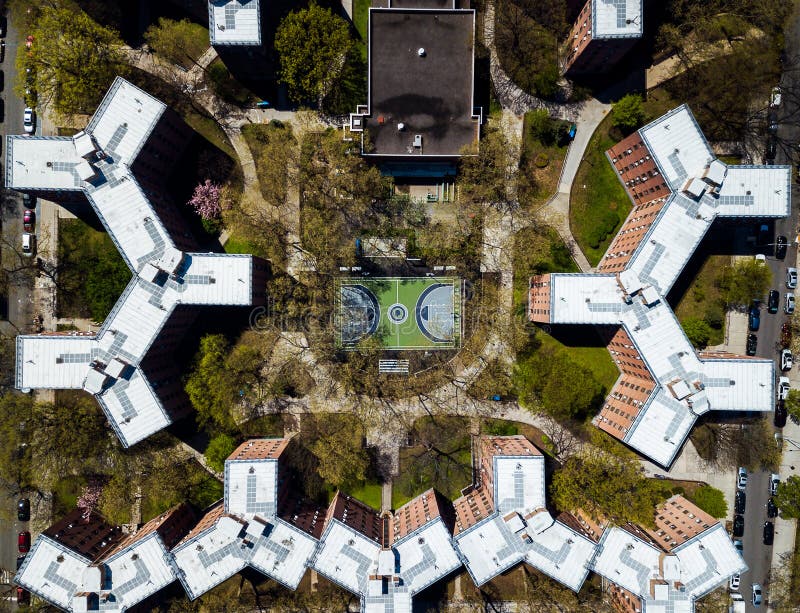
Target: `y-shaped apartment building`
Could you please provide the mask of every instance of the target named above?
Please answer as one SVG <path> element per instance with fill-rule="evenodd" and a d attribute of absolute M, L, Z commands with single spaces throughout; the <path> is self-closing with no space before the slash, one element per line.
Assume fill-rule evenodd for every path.
<path fill-rule="evenodd" d="M 264 300 L 267 263 L 253 256 L 193 252 L 197 248 L 177 210 L 163 196 L 166 174 L 181 153 L 192 133 L 177 115 L 157 99 L 121 78 L 117 78 L 84 131 L 72 137 L 11 136 L 7 137 L 6 186 L 52 199 L 77 203 L 87 199 L 133 274 L 130 282 L 97 334 L 57 333 L 17 336 L 16 388 L 83 389 L 96 397 L 123 445 L 128 447 L 165 427 L 191 409 L 171 354 L 202 305 L 250 305 Z"/>
<path fill-rule="evenodd" d="M 262 439 L 245 442 L 226 460 L 224 497 L 193 526 L 194 515 L 184 504 L 159 516 L 127 537 L 93 513 L 79 509 L 37 537 L 14 581 L 66 611 L 126 611 L 177 579 L 193 600 L 248 566 L 294 590 L 308 567 L 359 597 L 363 613 L 411 613 L 413 596 L 464 566 L 479 586 L 523 561 L 577 592 L 591 570 L 611 581 L 613 601 L 623 609 L 692 611 L 695 600 L 747 568 L 721 524 L 678 495 L 656 510 L 655 530 L 636 526 L 602 527 L 583 515 L 562 513 L 555 519 L 546 507 L 544 455 L 523 436 L 483 437 L 479 440 L 480 468 L 467 494 L 450 504 L 431 489 L 393 512 L 380 513 L 340 492 L 326 509 L 296 498 L 296 485 L 284 458 L 289 439 Z"/>
<path fill-rule="evenodd" d="M 621 373 L 594 424 L 662 466 L 670 466 L 698 417 L 709 411 L 772 412 L 775 399 L 774 361 L 727 354 L 695 352 L 665 298 L 715 218 L 778 218 L 790 214 L 791 170 L 788 166 L 729 166 L 715 157 L 688 107 L 680 106 L 641 129 L 607 152 L 635 206 L 600 262 L 596 274 L 545 274 L 530 279 L 529 317 L 532 322 L 551 324 L 595 324 L 608 333 L 608 348 Z"/>

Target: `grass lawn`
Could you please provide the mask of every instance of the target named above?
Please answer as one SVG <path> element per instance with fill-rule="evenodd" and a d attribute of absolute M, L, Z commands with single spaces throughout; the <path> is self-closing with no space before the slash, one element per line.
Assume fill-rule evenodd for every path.
<path fill-rule="evenodd" d="M 600 124 L 590 140 L 573 184 L 570 200 L 570 226 L 574 236 L 590 263 L 594 266 L 600 261 L 608 246 L 632 208 L 631 202 L 610 162 L 604 152 L 621 139 L 611 133 L 613 128 L 610 114 Z M 602 239 L 597 233 L 597 225 L 614 214 L 617 216 L 617 222 Z"/>
<path fill-rule="evenodd" d="M 78 476 L 70 476 L 59 479 L 56 483 L 53 490 L 53 511 L 54 517 L 60 518 L 76 508 L 78 498 L 81 494 L 86 483 L 86 478 Z"/>
<path fill-rule="evenodd" d="M 380 483 L 370 482 L 365 482 L 362 486 L 350 489 L 344 493 L 357 499 L 374 509 L 380 511 L 382 502 L 382 486 Z"/>
<path fill-rule="evenodd" d="M 558 182 L 568 145 L 557 143 L 549 146 L 541 142 L 532 132 L 530 123 L 532 112 L 526 112 L 524 119 L 522 153 L 520 161 L 521 177 L 520 175 L 519 201 L 527 208 L 534 210 L 546 203 L 548 199 L 556 193 L 558 186 Z M 570 122 L 554 122 L 562 124 L 568 127 Z"/>
<path fill-rule="evenodd" d="M 647 92 L 647 95 L 643 105 L 649 121 L 653 120 L 665 114 L 670 110 L 679 106 L 682 101 L 676 100 L 663 87 L 657 87 Z"/>
<path fill-rule="evenodd" d="M 724 324 L 725 320 L 722 300 L 720 292 L 715 283 L 721 269 L 730 264 L 730 256 L 724 255 L 711 255 L 707 259 L 678 303 L 674 310 L 676 316 L 681 323 L 692 318 L 704 320 L 711 326 L 712 334 L 708 344 L 712 346 L 721 344 L 724 340 Z"/>
<path fill-rule="evenodd" d="M 232 234 L 225 242 L 224 247 L 225 252 L 231 254 L 257 254 L 259 250 L 247 240 L 239 238 Z"/>
<path fill-rule="evenodd" d="M 362 41 L 366 43 L 368 42 L 368 21 L 370 4 L 370 0 L 353 0 L 353 23 Z"/>
<path fill-rule="evenodd" d="M 614 362 L 605 346 L 576 346 L 566 339 L 566 343 L 554 337 L 544 333 L 540 333 L 536 337 L 542 341 L 542 346 L 555 345 L 565 349 L 571 358 L 578 364 L 589 370 L 598 382 L 603 385 L 607 394 L 619 376 L 619 370 Z M 586 326 L 586 342 L 590 343 L 595 340 L 593 330 Z"/>

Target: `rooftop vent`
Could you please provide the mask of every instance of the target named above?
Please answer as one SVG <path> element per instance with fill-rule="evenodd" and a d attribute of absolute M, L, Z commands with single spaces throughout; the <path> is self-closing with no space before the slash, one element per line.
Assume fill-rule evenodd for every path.
<path fill-rule="evenodd" d="M 426 55 L 426 51 L 424 48 L 420 47 L 417 52 L 419 57 L 425 57 Z"/>
<path fill-rule="evenodd" d="M 403 122 L 399 122 L 397 125 L 397 130 L 399 131 L 403 131 L 405 127 L 405 125 Z"/>

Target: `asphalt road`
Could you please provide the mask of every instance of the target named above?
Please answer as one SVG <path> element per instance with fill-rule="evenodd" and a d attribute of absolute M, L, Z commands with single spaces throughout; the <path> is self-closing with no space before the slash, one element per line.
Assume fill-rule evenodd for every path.
<path fill-rule="evenodd" d="M 764 591 L 764 603 L 769 601 L 769 577 L 772 547 L 763 545 L 763 525 L 767 519 L 765 506 L 769 496 L 769 472 L 758 472 L 750 475 L 746 491 L 747 505 L 745 514 L 744 557 L 749 568 L 748 572 L 742 575 L 740 590 L 747 603 L 747 611 L 763 611 L 765 607 L 756 608 L 751 605 L 751 583 L 761 583 Z M 797 161 L 796 146 L 800 141 L 800 125 L 797 118 L 800 111 L 800 57 L 796 54 L 800 46 L 800 11 L 796 9 L 785 30 L 785 41 L 787 56 L 780 85 L 786 93 L 783 97 L 782 106 L 778 111 L 778 137 L 783 146 L 779 146 L 775 163 L 793 165 Z M 790 247 L 784 261 L 774 259 L 774 246 L 756 250 L 768 256 L 767 263 L 773 274 L 772 287 L 781 293 L 780 311 L 774 315 L 767 314 L 765 307 L 762 312 L 757 356 L 776 359 L 776 372 L 780 372 L 777 348 L 782 323 L 788 319 L 783 310 L 783 302 L 787 289 L 785 285 L 785 271 L 788 266 L 795 266 L 797 259 L 797 249 L 794 240 L 798 233 L 798 220 L 796 203 L 800 193 L 797 182 L 792 181 L 792 211 L 790 217 L 774 221 L 772 236 L 786 235 Z M 766 415 L 771 427 L 776 430 L 772 424 L 772 415 Z M 795 291 L 800 298 L 800 290 Z"/>

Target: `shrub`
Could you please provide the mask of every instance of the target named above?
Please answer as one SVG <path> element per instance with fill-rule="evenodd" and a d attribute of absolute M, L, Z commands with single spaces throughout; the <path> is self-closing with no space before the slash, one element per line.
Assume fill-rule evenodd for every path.
<path fill-rule="evenodd" d="M 698 488 L 689 498 L 700 508 L 715 518 L 723 518 L 727 516 L 727 504 L 725 500 L 723 492 L 711 486 L 705 485 Z"/>
<path fill-rule="evenodd" d="M 534 161 L 535 166 L 541 169 L 546 167 L 549 163 L 549 157 L 545 153 L 541 152 L 536 157 Z"/>
<path fill-rule="evenodd" d="M 211 439 L 204 455 L 209 466 L 218 472 L 222 472 L 224 468 L 224 462 L 236 448 L 236 443 L 233 438 L 223 433 L 221 433 Z"/>
<path fill-rule="evenodd" d="M 637 94 L 628 94 L 613 105 L 612 112 L 612 124 L 627 134 L 642 126 L 646 117 L 642 97 Z"/>
<path fill-rule="evenodd" d="M 699 348 L 705 348 L 707 345 L 712 335 L 712 329 L 706 321 L 695 318 L 687 318 L 682 322 L 682 326 L 687 337 L 694 347 Z"/>

